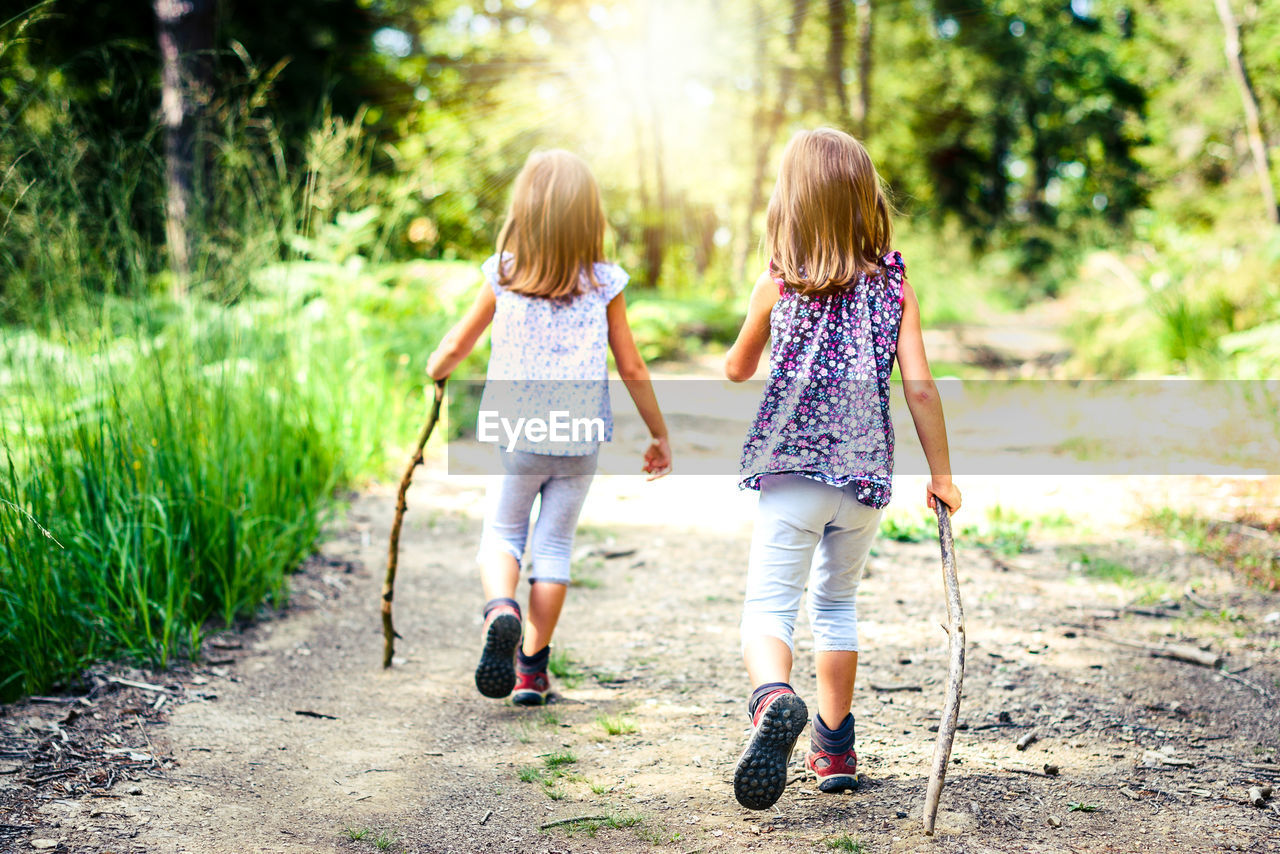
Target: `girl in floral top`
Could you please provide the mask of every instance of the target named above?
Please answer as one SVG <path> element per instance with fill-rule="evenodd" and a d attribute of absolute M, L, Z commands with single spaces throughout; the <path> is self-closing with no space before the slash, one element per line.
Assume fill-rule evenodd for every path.
<path fill-rule="evenodd" d="M 787 146 L 767 217 L 766 245 L 772 261 L 755 284 L 744 325 L 726 360 L 726 376 L 739 383 L 754 376 L 767 341 L 772 337 L 769 375 L 760 407 L 743 449 L 741 485 L 761 492 L 750 556 L 742 629 L 743 657 L 754 689 L 748 704 L 753 731 L 734 773 L 735 796 L 744 807 L 765 810 L 783 791 L 790 754 L 809 717 L 806 705 L 789 684 L 793 655 L 792 631 L 807 578 L 808 609 L 815 639 L 818 707 L 806 762 L 823 791 L 840 791 L 855 785 L 857 762 L 851 706 L 857 663 L 856 588 L 890 494 L 894 441 L 889 405 L 889 381 L 896 356 L 909 409 L 933 475 L 925 497 L 929 508 L 940 500 L 954 512 L 962 499 L 952 482 L 942 409 L 925 354 L 916 297 L 906 279 L 902 255 L 892 250 L 890 213 L 881 182 L 864 147 L 846 133 L 826 128 L 796 133 Z"/>
<path fill-rule="evenodd" d="M 469 312 L 447 335 L 428 361 L 427 371 L 434 380 L 449 376 L 492 322 L 491 352 L 482 411 L 493 410 L 513 424 L 520 418 L 540 419 L 544 426 L 555 412 L 600 420 L 601 430 L 574 434 L 563 441 L 531 431 L 498 452 L 506 474 L 492 483 L 478 558 L 485 598 L 482 653 L 474 677 L 482 695 L 526 705 L 542 705 L 550 689 L 548 666 L 550 646 L 570 581 L 570 558 L 577 521 L 596 467 L 598 443 L 611 439 L 607 354 L 611 349 L 618 371 L 653 438 L 643 455 L 642 469 L 654 479 L 670 471 L 671 455 L 666 429 L 644 362 L 631 336 L 623 291 L 629 277 L 619 266 L 603 262 L 603 241 L 606 224 L 595 179 L 583 161 L 567 151 L 532 153 L 515 181 L 512 200 L 495 254 L 481 266 L 485 280 Z M 541 498 L 529 548 L 531 565 L 527 624 L 515 599 L 534 501 Z"/>

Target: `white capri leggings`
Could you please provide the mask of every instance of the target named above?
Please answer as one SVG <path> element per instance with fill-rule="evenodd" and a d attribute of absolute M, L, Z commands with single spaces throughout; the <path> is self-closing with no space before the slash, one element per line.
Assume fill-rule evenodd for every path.
<path fill-rule="evenodd" d="M 495 551 L 509 553 L 522 565 L 529 533 L 530 517 L 534 501 L 540 497 L 540 504 L 529 551 L 532 563 L 529 580 L 565 584 L 570 582 L 571 555 L 578 519 L 596 469 L 598 452 L 576 456 L 558 456 L 498 450 L 506 474 L 493 480 L 488 491 L 487 509 L 477 559 L 482 562 Z"/>
<path fill-rule="evenodd" d="M 761 480 L 757 519 L 752 541 L 741 630 L 743 643 L 760 635 L 779 638 L 794 650 L 793 631 L 805 582 L 809 580 L 807 606 L 817 651 L 857 651 L 856 591 L 881 519 L 882 511 L 857 502 L 852 485 L 840 489 L 797 474 L 768 475 Z"/>

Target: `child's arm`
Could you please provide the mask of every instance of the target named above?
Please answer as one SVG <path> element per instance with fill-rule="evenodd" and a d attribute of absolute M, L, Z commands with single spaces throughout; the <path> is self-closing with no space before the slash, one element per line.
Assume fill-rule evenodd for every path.
<path fill-rule="evenodd" d="M 766 271 L 758 279 L 753 288 L 747 314 L 737 339 L 726 355 L 725 368 L 726 377 L 734 382 L 744 382 L 754 376 L 770 334 L 770 314 L 780 295 L 778 286 Z"/>
<path fill-rule="evenodd" d="M 485 282 L 466 315 L 453 326 L 429 358 L 426 371 L 433 380 L 441 380 L 450 375 L 457 366 L 472 350 L 493 319 L 496 303 L 496 297 L 491 286 Z"/>
<path fill-rule="evenodd" d="M 619 293 L 608 303 L 607 310 L 610 348 L 614 356 L 618 371 L 651 435 L 651 442 L 644 454 L 643 470 L 650 475 L 649 481 L 666 475 L 671 470 L 672 458 L 666 426 L 654 393 L 646 365 L 635 344 L 626 315 L 625 297 Z"/>
<path fill-rule="evenodd" d="M 943 502 L 953 514 L 961 507 L 961 493 L 952 481 L 947 436 L 943 412 L 937 388 L 930 371 L 924 347 L 918 304 L 913 289 L 903 281 L 903 309 L 898 341 L 897 355 L 906 401 L 931 472 L 931 481 L 926 490 L 926 503 L 931 509 L 935 507 L 935 497 Z"/>

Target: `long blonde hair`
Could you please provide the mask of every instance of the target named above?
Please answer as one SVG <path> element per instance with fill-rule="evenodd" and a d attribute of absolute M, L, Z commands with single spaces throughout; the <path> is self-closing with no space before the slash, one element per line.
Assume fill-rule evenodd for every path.
<path fill-rule="evenodd" d="M 881 259 L 890 251 L 892 236 L 891 211 L 882 182 L 865 148 L 851 135 L 828 127 L 795 133 L 784 150 L 778 180 L 767 211 L 766 244 L 775 276 L 780 276 L 790 289 L 806 296 L 836 292 L 852 284 L 860 274 L 875 275 L 881 270 Z"/>
<path fill-rule="evenodd" d="M 499 258 L 509 251 L 515 256 L 511 262 L 500 264 L 499 283 L 512 291 L 538 297 L 557 299 L 572 296 L 586 289 L 600 287 L 594 273 L 594 262 L 603 261 L 603 246 L 606 224 L 598 186 L 590 170 L 582 159 L 564 149 L 531 153 L 515 181 L 511 203 L 497 242 Z"/>

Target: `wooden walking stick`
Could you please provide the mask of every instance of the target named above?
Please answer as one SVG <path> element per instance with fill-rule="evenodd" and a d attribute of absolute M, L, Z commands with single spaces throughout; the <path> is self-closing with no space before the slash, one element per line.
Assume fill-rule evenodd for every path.
<path fill-rule="evenodd" d="M 942 501 L 935 498 L 944 580 L 947 598 L 947 624 L 944 628 L 949 637 L 949 660 L 947 690 L 936 742 L 932 766 L 923 813 L 924 831 L 929 835 L 933 834 L 941 793 L 957 727 L 965 660 L 965 637 L 964 620 L 956 571 L 953 539 L 948 508 Z"/>
<path fill-rule="evenodd" d="M 428 416 L 417 440 L 414 452 L 400 481 L 393 524 L 391 528 L 387 570 L 382 592 L 381 611 L 384 637 L 383 668 L 390 668 L 394 652 L 394 639 L 399 636 L 394 629 L 392 619 L 392 606 L 398 561 L 399 542 L 402 523 L 407 507 L 406 497 L 414 471 L 423 461 L 423 450 L 439 418 L 444 392 L 445 380 L 441 379 L 434 382 L 434 396 Z"/>

